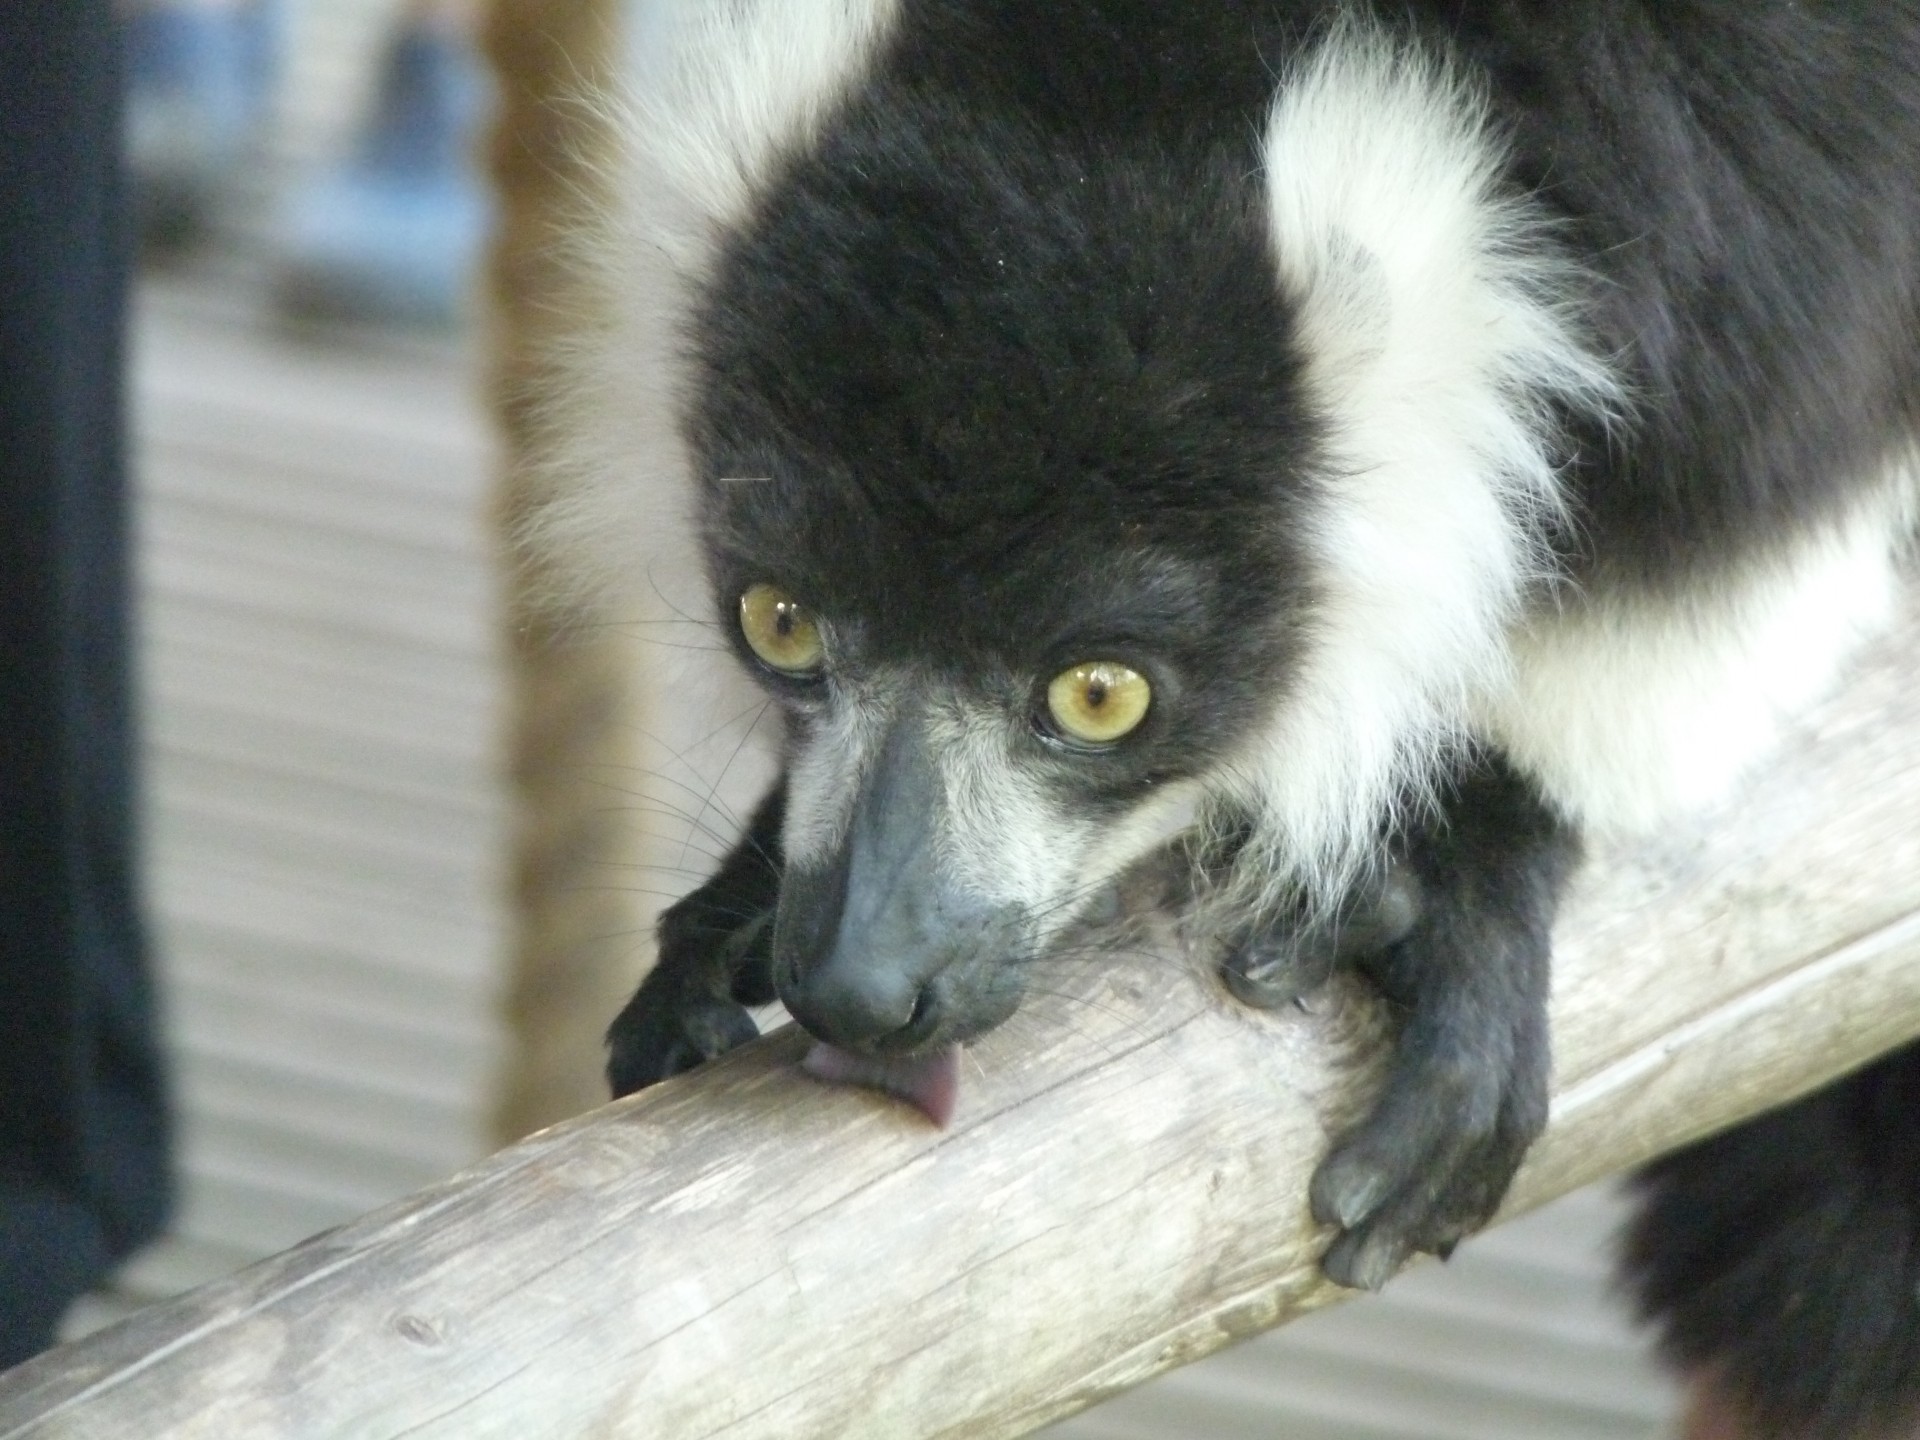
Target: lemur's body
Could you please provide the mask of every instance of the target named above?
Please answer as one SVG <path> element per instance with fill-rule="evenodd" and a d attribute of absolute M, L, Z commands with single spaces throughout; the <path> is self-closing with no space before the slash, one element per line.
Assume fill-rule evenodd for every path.
<path fill-rule="evenodd" d="M 1382 13 L 1302 0 L 1169 4 L 1145 0 L 675 0 L 642 23 L 631 200 L 598 254 L 620 299 L 581 367 L 564 494 L 541 519 L 548 544 L 650 578 L 636 468 L 692 487 L 710 594 L 787 719 L 783 778 L 720 877 L 667 915 L 659 966 L 611 1033 L 615 1085 L 628 1089 L 752 1033 L 734 1000 L 778 992 L 805 1026 L 842 1049 L 912 1055 L 968 1039 L 1012 1011 L 1027 967 L 1088 896 L 1192 810 L 1235 991 L 1274 1004 L 1319 979 L 1329 952 L 1363 967 L 1407 1012 L 1392 1079 L 1375 1114 L 1337 1147 L 1314 1183 L 1315 1211 L 1342 1229 L 1326 1263 L 1337 1279 L 1378 1285 L 1413 1248 L 1443 1251 L 1490 1214 L 1545 1114 L 1547 930 L 1582 830 L 1649 823 L 1717 796 L 1892 609 L 1920 480 L 1920 2 L 1819 0 L 1418 0 Z M 672 425 L 631 426 L 650 400 Z"/>

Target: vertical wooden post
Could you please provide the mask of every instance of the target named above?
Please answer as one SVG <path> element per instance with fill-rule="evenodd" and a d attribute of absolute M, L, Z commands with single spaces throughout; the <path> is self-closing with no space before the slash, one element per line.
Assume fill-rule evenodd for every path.
<path fill-rule="evenodd" d="M 513 1040 L 495 1120 L 502 1142 L 605 1100 L 599 1069 L 602 1031 L 635 983 L 635 964 L 654 910 L 631 883 L 636 831 L 620 802 L 620 778 L 633 770 L 639 723 L 632 639 L 614 628 L 569 631 L 542 598 L 550 588 L 540 561 L 508 552 L 504 609 L 508 635 L 508 760 L 515 813 L 511 874 L 514 921 L 507 1016 Z M 499 111 L 489 156 L 501 221 L 490 263 L 491 397 L 504 435 L 504 459 L 496 513 L 503 538 L 540 496 L 538 411 L 553 376 L 550 347 L 578 306 L 560 244 L 564 217 L 590 201 L 608 136 L 580 95 L 609 80 L 619 47 L 616 0 L 492 0 L 482 38 L 498 79 Z"/>

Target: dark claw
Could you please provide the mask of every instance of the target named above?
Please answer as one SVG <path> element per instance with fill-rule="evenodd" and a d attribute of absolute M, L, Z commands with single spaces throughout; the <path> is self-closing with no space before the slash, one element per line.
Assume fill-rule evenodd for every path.
<path fill-rule="evenodd" d="M 1310 1186 L 1310 1208 L 1317 1223 L 1335 1226 L 1346 1231 L 1354 1231 L 1375 1212 L 1388 1195 L 1389 1177 L 1384 1169 L 1351 1162 L 1350 1152 L 1340 1152 L 1323 1163 L 1315 1173 Z"/>
<path fill-rule="evenodd" d="M 1322 1260 L 1322 1271 L 1337 1284 L 1352 1289 L 1378 1292 L 1395 1275 L 1412 1253 L 1410 1248 L 1387 1233 L 1374 1231 L 1347 1231 L 1338 1237 Z"/>
<path fill-rule="evenodd" d="M 1221 964 L 1221 978 L 1235 998 L 1254 1009 L 1276 1009 L 1290 1003 L 1299 1003 L 1307 993 L 1322 984 L 1333 972 L 1331 956 L 1303 956 L 1298 949 L 1270 942 L 1264 945 L 1250 941 L 1230 951 Z"/>

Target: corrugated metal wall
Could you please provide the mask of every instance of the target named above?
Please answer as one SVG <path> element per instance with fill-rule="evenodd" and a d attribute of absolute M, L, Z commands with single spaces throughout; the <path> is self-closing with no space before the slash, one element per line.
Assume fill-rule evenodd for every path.
<path fill-rule="evenodd" d="M 418 1187 L 484 1152 L 492 1074 L 502 1041 L 496 1005 L 504 921 L 500 866 L 504 806 L 495 767 L 500 685 L 484 498 L 492 477 L 491 441 L 463 358 L 444 347 L 298 344 L 264 330 L 256 310 L 207 282 L 144 288 L 135 345 L 136 527 L 145 738 L 148 899 L 178 1090 L 183 1201 L 174 1239 L 135 1265 L 122 1283 L 132 1299 L 202 1280 Z"/>

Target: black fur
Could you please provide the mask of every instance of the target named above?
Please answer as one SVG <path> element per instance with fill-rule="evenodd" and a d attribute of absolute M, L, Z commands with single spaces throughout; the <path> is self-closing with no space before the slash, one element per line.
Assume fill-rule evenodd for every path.
<path fill-rule="evenodd" d="M 1262 722 L 1287 686 L 1317 599 L 1300 532 L 1320 484 L 1330 421 L 1304 390 L 1294 302 L 1275 286 L 1258 143 L 1276 75 L 1330 23 L 1328 3 L 906 0 L 897 31 L 815 142 L 788 156 L 746 223 L 725 239 L 687 339 L 704 534 L 721 615 L 749 583 L 774 582 L 838 619 L 847 673 L 907 660 L 997 704 L 1033 706 L 1022 679 L 1094 653 L 1121 659 L 1153 678 L 1156 704 L 1140 734 L 1095 763 L 1032 752 L 1043 782 L 1082 807 L 1119 809 L 1152 785 L 1203 773 Z M 1760 553 L 1836 513 L 1920 426 L 1920 0 L 1407 0 L 1389 23 L 1456 58 L 1484 87 L 1511 152 L 1505 182 L 1536 199 L 1589 278 L 1577 300 L 1629 394 L 1625 413 L 1606 421 L 1569 415 L 1564 453 L 1571 519 L 1553 539 L 1575 581 L 1660 591 Z M 1327 1263 L 1337 1278 L 1377 1285 L 1415 1248 L 1442 1251 L 1492 1212 L 1545 1113 L 1547 931 L 1578 836 L 1500 755 L 1465 772 L 1432 821 L 1398 843 L 1419 904 L 1355 956 L 1288 941 L 1283 916 L 1251 915 L 1227 962 L 1238 994 L 1266 1002 L 1296 991 L 1302 954 L 1361 964 L 1406 1013 L 1392 1079 L 1376 1114 L 1338 1146 L 1314 1184 L 1315 1212 L 1343 1229 Z M 1838 1286 L 1818 1289 L 1818 1373 L 1786 1382 L 1758 1323 L 1824 1263 L 1819 1246 L 1861 1255 L 1849 1216 L 1916 1250 L 1913 1198 L 1858 1155 L 1829 1195 L 1781 1130 L 1857 1104 L 1862 1082 L 1657 1169 L 1639 1258 L 1649 1306 L 1674 1313 L 1675 1352 L 1754 1369 L 1750 1393 L 1792 1422 L 1855 1424 L 1910 1396 L 1914 1330 L 1857 1360 L 1844 1343 L 1887 1335 L 1884 1310 L 1851 1311 Z M 736 960 L 760 977 L 778 882 L 776 795 L 715 883 L 667 913 L 658 968 L 611 1033 L 616 1090 L 658 1078 L 749 1033 L 729 993 Z M 1673 1217 L 1693 1185 L 1716 1215 L 1735 1215 L 1749 1185 L 1818 1216 L 1740 1269 L 1741 1234 L 1715 1235 L 1692 1266 L 1653 1252 L 1699 1233 Z M 799 737 L 818 719 L 807 684 L 762 671 Z M 1776 1192 L 1710 1168 L 1799 1166 Z"/>
<path fill-rule="evenodd" d="M 1660 1322 L 1669 1357 L 1689 1371 L 1707 1373 L 1755 1423 L 1755 1440 L 1901 1440 L 1920 1432 L 1920 1045 L 1898 1052 L 1818 1094 L 1664 1159 L 1643 1173 L 1643 1210 L 1629 1238 L 1626 1267 L 1645 1314 Z"/>
<path fill-rule="evenodd" d="M 1405 938 L 1359 960 L 1360 967 L 1405 1014 L 1392 1068 L 1377 1110 L 1358 1131 L 1340 1141 L 1314 1177 L 1310 1196 L 1315 1217 L 1342 1230 L 1323 1262 L 1329 1276 L 1344 1284 L 1377 1290 L 1414 1249 L 1445 1255 L 1497 1208 L 1524 1153 L 1546 1123 L 1550 927 L 1559 894 L 1578 852 L 1577 838 L 1498 757 L 1484 757 L 1467 768 L 1451 785 L 1442 814 L 1405 843 L 1405 864 L 1418 885 L 1418 915 Z"/>
<path fill-rule="evenodd" d="M 1844 501 L 1854 484 L 1920 429 L 1920 99 L 1920 6 L 1909 0 L 1647 0 L 1591 0 L 1568 4 L 1472 1 L 1437 7 L 1429 22 L 1484 68 L 1515 149 L 1513 176 L 1563 216 L 1584 263 L 1604 279 L 1591 301 L 1603 347 L 1619 356 L 1634 397 L 1633 423 L 1584 445 L 1576 478 L 1579 530 L 1567 543 L 1578 564 L 1659 585 L 1775 541 Z"/>
<path fill-rule="evenodd" d="M 780 828 L 784 810 L 784 788 L 777 787 L 758 805 L 745 834 L 714 877 L 664 912 L 657 931 L 659 960 L 609 1028 L 607 1076 L 614 1096 L 622 1096 L 689 1069 L 755 1037 L 757 1030 L 745 1007 L 768 1004 L 775 998 L 771 975 L 773 920 L 781 882 Z"/>
<path fill-rule="evenodd" d="M 918 499 L 993 554 L 1003 528 L 973 529 L 949 508 L 964 493 L 970 515 L 1030 515 L 1036 492 L 1098 508 L 1084 484 L 1120 463 L 1134 494 L 1144 468 L 1186 496 L 1185 514 L 1232 514 L 1232 501 L 1190 487 L 1257 475 L 1269 506 L 1305 482 L 1313 417 L 1288 404 L 1291 357 L 1265 257 L 1256 144 L 1274 73 L 1328 18 L 1327 3 L 1153 4 L 1067 0 L 1031 9 L 960 0 L 908 4 L 901 33 L 819 150 L 798 160 L 731 256 L 695 349 L 716 381 L 773 402 L 797 433 L 768 436 L 710 411 L 700 435 L 723 474 L 824 462 L 845 476 L 900 475 L 887 494 Z M 1465 60 L 1490 88 L 1496 120 L 1512 140 L 1511 181 L 1543 202 L 1598 282 L 1588 300 L 1601 350 L 1618 357 L 1633 400 L 1633 424 L 1586 435 L 1572 475 L 1577 524 L 1564 538 L 1570 563 L 1661 584 L 1826 515 L 1920 426 L 1920 92 L 1920 6 L 1908 0 L 1456 2 L 1405 5 L 1405 24 Z M 1212 402 L 1203 415 L 1171 414 L 1199 390 Z M 824 429 L 827 454 L 789 448 Z M 1258 457 L 1220 456 L 1215 437 Z M 1199 453 L 1165 453 L 1180 433 Z"/>
<path fill-rule="evenodd" d="M 1295 639 L 1285 617 L 1301 613 L 1298 501 L 1317 442 L 1315 420 L 1301 400 L 1284 301 L 1271 282 L 1249 153 L 1210 150 L 1190 161 L 1155 145 L 1092 170 L 1007 121 L 981 122 L 909 99 L 896 109 L 854 119 L 792 176 L 725 257 L 700 322 L 696 445 L 712 474 L 769 479 L 708 488 L 704 516 L 718 602 L 724 611 L 747 579 L 772 580 L 827 614 L 859 616 L 862 663 L 907 659 L 966 677 L 1039 671 L 1097 641 L 1188 678 L 1174 751 L 1187 771 L 1207 765 L 1285 673 Z"/>

